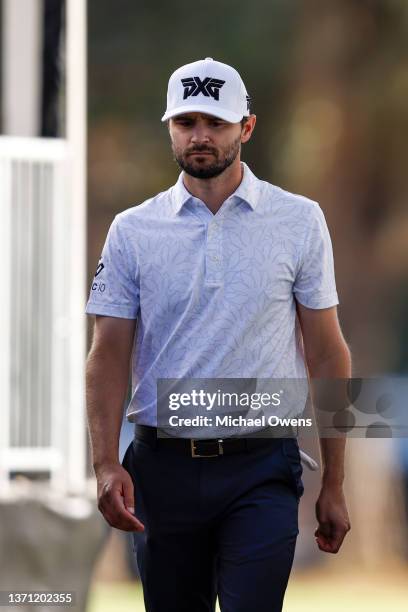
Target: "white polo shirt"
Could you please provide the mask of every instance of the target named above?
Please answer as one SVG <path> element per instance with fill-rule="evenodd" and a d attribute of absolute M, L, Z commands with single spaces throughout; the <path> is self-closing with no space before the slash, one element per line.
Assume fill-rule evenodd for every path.
<path fill-rule="evenodd" d="M 138 320 L 132 358 L 132 397 L 127 412 L 128 419 L 144 425 L 156 425 L 156 384 L 158 378 L 305 378 L 306 372 L 300 344 L 301 337 L 296 315 L 296 300 L 308 308 L 321 309 L 338 305 L 331 242 L 323 212 L 317 203 L 256 178 L 245 163 L 242 183 L 214 215 L 203 202 L 190 194 L 184 186 L 182 173 L 174 186 L 139 205 L 118 214 L 111 225 L 91 288 L 86 313 Z"/>

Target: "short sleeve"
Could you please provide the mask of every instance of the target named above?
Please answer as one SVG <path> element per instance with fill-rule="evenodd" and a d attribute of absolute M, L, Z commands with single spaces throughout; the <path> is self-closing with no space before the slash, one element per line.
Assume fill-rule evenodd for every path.
<path fill-rule="evenodd" d="M 293 289 L 297 301 L 308 308 L 321 309 L 334 306 L 339 303 L 336 288 L 332 245 L 329 232 L 324 215 L 318 204 L 314 204 L 310 214 L 308 227 L 305 238 Z"/>
<path fill-rule="evenodd" d="M 121 228 L 119 219 L 117 215 L 110 227 L 94 277 L 91 285 L 89 298 L 86 308 L 86 313 L 131 319 L 136 319 L 139 307 L 139 273 L 136 258 L 129 256 L 127 248 L 126 237 Z"/>

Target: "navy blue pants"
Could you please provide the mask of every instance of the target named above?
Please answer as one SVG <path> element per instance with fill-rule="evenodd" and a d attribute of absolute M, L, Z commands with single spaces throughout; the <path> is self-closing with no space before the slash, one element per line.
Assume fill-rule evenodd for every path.
<path fill-rule="evenodd" d="M 145 525 L 145 534 L 135 534 L 138 564 L 143 586 L 146 612 L 214 612 L 217 595 L 221 612 L 280 612 L 293 560 L 298 532 L 298 503 L 303 492 L 302 473 L 297 439 L 270 439 L 264 446 L 237 454 L 205 458 L 194 458 L 178 454 L 168 449 L 153 448 L 145 441 L 135 439 L 127 450 L 122 464 L 132 477 L 135 488 L 135 514 Z"/>

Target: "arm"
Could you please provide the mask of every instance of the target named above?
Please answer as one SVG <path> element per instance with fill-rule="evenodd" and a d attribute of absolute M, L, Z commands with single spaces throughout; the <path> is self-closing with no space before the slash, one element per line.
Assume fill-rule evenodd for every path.
<path fill-rule="evenodd" d="M 336 307 L 321 309 L 310 309 L 298 303 L 297 310 L 304 342 L 305 358 L 311 379 L 345 379 L 351 377 L 351 359 L 350 352 L 343 337 L 338 320 Z M 319 526 L 315 533 L 318 545 L 321 550 L 334 553 L 338 551 L 347 532 L 351 528 L 343 492 L 345 443 L 345 436 L 337 438 L 319 438 L 323 466 L 322 483 L 321 491 L 316 504 L 316 514 Z"/>
<path fill-rule="evenodd" d="M 91 441 L 92 458 L 98 486 L 98 507 L 110 525 L 128 531 L 138 531 L 144 528 L 134 515 L 134 496 L 133 483 L 129 474 L 120 464 L 118 454 L 119 439 L 124 403 L 128 385 L 130 360 L 135 330 L 135 319 L 129 319 L 101 316 L 96 316 L 92 346 L 87 360 L 86 373 L 86 392 L 88 424 Z"/>

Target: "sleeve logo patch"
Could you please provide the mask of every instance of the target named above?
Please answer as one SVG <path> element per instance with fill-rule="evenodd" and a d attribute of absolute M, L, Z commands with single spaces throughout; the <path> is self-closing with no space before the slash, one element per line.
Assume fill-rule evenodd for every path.
<path fill-rule="evenodd" d="M 99 260 L 97 268 L 95 273 L 95 277 L 96 277 L 101 273 L 104 268 L 104 265 L 101 260 Z"/>

